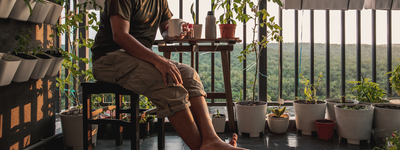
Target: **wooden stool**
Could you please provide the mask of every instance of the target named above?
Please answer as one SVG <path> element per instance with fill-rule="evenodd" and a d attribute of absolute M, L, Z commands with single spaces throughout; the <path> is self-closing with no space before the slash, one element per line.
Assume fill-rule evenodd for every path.
<path fill-rule="evenodd" d="M 117 131 L 116 146 L 122 145 L 123 141 L 123 130 L 122 126 L 129 127 L 133 129 L 130 134 L 132 135 L 131 142 L 131 150 L 139 150 L 139 131 L 140 133 L 139 125 L 139 121 L 141 118 L 138 111 L 142 111 L 143 116 L 146 114 L 150 114 L 155 112 L 155 109 L 147 110 L 146 109 L 140 110 L 139 107 L 139 95 L 131 91 L 124 88 L 118 84 L 102 82 L 87 82 L 81 84 L 83 92 L 83 129 L 84 149 L 86 150 L 93 149 L 91 142 L 92 134 L 91 124 L 98 124 L 102 123 L 109 124 L 117 124 Z M 99 94 L 101 93 L 114 93 L 116 96 L 116 101 L 115 106 L 110 106 L 93 111 L 91 109 L 91 94 Z M 164 124 L 165 118 L 158 118 L 158 149 L 164 149 L 165 145 L 165 140 L 164 131 L 165 127 Z M 116 119 L 92 119 L 92 116 L 95 116 L 106 110 L 111 110 L 116 109 Z M 130 95 L 131 99 L 131 109 L 121 109 L 122 101 L 122 95 Z M 131 122 L 121 120 L 122 118 L 122 113 L 131 113 Z"/>

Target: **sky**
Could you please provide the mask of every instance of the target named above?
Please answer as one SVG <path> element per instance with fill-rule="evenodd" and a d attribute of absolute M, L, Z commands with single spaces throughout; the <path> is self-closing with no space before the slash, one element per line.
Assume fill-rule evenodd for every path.
<path fill-rule="evenodd" d="M 330 10 L 330 40 L 331 44 L 341 44 L 341 10 Z M 376 24 L 377 28 L 376 33 L 376 41 L 378 45 L 383 44 L 387 44 L 387 10 L 376 10 Z M 325 10 L 314 10 L 314 43 L 325 43 Z M 361 44 L 371 44 L 372 31 L 371 10 L 363 9 L 361 12 Z M 294 10 L 283 10 L 283 41 L 286 43 L 290 43 L 294 42 Z M 299 10 L 299 42 L 310 42 L 310 10 Z M 354 44 L 356 41 L 356 10 L 349 10 L 345 12 L 345 23 L 346 27 L 345 31 L 346 35 L 346 44 Z M 400 20 L 396 19 L 400 15 L 400 11 L 396 10 L 392 10 L 392 44 L 400 44 L 400 28 L 398 28 Z M 211 10 L 211 0 L 206 0 L 204 1 L 200 1 L 199 18 L 199 23 L 203 25 L 202 37 L 204 37 L 205 20 L 207 12 Z M 193 23 L 190 12 L 190 5 L 196 1 L 194 0 L 183 0 L 183 20 L 187 22 Z M 179 0 L 168 0 L 170 9 L 174 15 L 172 18 L 179 18 Z M 271 16 L 276 16 L 276 22 L 279 18 L 279 5 L 269 2 L 267 5 L 267 10 Z M 235 36 L 243 39 L 243 24 L 238 22 Z M 248 42 L 252 37 L 251 27 L 255 25 L 250 21 L 247 24 L 247 35 Z M 224 10 L 220 9 L 215 12 L 216 19 L 222 14 Z M 96 33 L 92 29 L 90 32 L 90 38 L 94 38 Z M 161 35 L 158 33 L 155 39 L 162 39 Z M 219 37 L 219 30 L 217 25 L 217 37 Z"/>

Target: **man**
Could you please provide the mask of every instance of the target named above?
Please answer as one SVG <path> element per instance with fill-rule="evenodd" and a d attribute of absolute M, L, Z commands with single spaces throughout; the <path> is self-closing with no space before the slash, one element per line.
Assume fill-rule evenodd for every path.
<path fill-rule="evenodd" d="M 161 117 L 167 117 L 178 134 L 192 150 L 244 150 L 231 145 L 236 145 L 237 136 L 234 135 L 230 144 L 223 142 L 214 131 L 212 124 L 209 118 L 208 110 L 205 98 L 206 94 L 198 75 L 190 66 L 168 60 L 152 52 L 151 48 L 158 28 L 166 39 L 167 29 L 168 20 L 173 16 L 168 7 L 167 0 L 106 0 L 106 5 L 100 19 L 100 27 L 95 39 L 95 43 L 92 48 L 93 56 L 93 74 L 98 81 L 117 83 L 125 88 L 146 96 L 157 106 L 158 110 L 157 115 Z"/>

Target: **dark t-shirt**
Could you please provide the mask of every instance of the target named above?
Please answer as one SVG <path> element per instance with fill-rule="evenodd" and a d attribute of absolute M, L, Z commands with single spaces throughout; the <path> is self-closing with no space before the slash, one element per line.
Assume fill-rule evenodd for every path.
<path fill-rule="evenodd" d="M 93 60 L 95 60 L 102 56 L 106 53 L 121 49 L 121 47 L 113 40 L 113 36 L 110 21 L 110 16 L 113 15 L 119 14 L 125 19 L 130 22 L 129 34 L 136 38 L 138 41 L 146 47 L 151 48 L 155 38 L 156 33 L 160 23 L 169 20 L 172 16 L 168 6 L 167 0 L 106 0 L 104 10 L 101 14 L 100 19 L 100 25 L 99 30 L 95 38 L 95 42 L 91 50 L 93 54 Z"/>

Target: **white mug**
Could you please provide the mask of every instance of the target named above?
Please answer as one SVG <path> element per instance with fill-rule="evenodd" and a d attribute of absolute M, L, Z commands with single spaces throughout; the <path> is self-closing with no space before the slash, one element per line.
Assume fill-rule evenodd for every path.
<path fill-rule="evenodd" d="M 182 24 L 185 23 L 181 20 L 183 19 L 172 19 L 168 20 L 168 31 L 169 37 L 171 37 L 180 36 L 180 35 L 183 31 Z"/>

